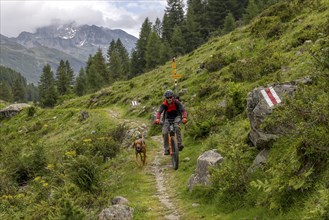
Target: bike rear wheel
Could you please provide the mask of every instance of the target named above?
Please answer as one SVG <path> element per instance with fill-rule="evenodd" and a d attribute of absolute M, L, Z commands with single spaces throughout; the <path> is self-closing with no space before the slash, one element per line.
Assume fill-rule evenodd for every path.
<path fill-rule="evenodd" d="M 174 136 L 169 137 L 171 138 L 172 155 L 171 156 L 172 158 L 172 162 L 174 170 L 177 170 L 179 165 L 179 151 L 178 147 L 177 138 Z"/>

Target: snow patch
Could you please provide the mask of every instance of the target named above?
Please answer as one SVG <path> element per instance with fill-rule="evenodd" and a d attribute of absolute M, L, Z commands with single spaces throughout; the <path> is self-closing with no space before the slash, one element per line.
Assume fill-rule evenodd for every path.
<path fill-rule="evenodd" d="M 82 41 L 81 41 L 78 46 L 81 47 L 83 46 L 86 41 L 86 39 Z"/>

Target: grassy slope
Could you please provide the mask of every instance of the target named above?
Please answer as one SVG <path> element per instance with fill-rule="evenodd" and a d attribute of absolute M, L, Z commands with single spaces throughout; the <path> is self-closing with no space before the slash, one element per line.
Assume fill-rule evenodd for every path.
<path fill-rule="evenodd" d="M 285 218 L 260 207 L 237 210 L 228 214 L 224 212 L 225 206 L 214 200 L 208 201 L 205 195 L 210 191 L 199 189 L 192 194 L 188 192 L 186 187 L 188 179 L 195 169 L 197 157 L 204 151 L 211 148 L 228 149 L 234 145 L 244 143 L 249 129 L 249 123 L 244 112 L 228 119 L 216 113 L 224 111 L 217 105 L 224 100 L 230 105 L 233 93 L 238 92 L 244 97 L 255 87 L 267 85 L 268 83 L 289 81 L 306 76 L 312 76 L 315 70 L 315 64 L 309 52 L 320 48 L 317 39 L 325 38 L 319 34 L 328 23 L 329 10 L 328 4 L 321 0 L 322 8 L 304 7 L 298 14 L 280 26 L 276 23 L 265 26 L 269 29 L 274 26 L 283 32 L 277 37 L 264 38 L 267 28 L 256 31 L 261 19 L 257 19 L 249 26 L 241 28 L 223 37 L 214 39 L 186 56 L 177 58 L 177 72 L 184 76 L 179 82 L 179 88 L 185 88 L 189 91 L 180 95 L 189 113 L 189 122 L 183 130 L 186 146 L 180 158 L 190 157 L 190 160 L 182 161 L 179 171 L 170 173 L 170 182 L 175 189 L 184 213 L 183 219 L 215 219 L 260 218 L 264 219 Z M 86 96 L 66 101 L 53 110 L 37 110 L 38 116 L 30 118 L 23 113 L 11 119 L 1 122 L 1 155 L 15 159 L 13 148 L 24 165 L 25 154 L 36 145 L 42 145 L 47 153 L 47 164 L 53 164 L 56 168 L 61 166 L 67 152 L 71 150 L 70 140 L 77 140 L 81 142 L 89 137 L 93 130 L 102 135 L 115 126 L 116 122 L 109 116 L 108 109 L 113 109 L 121 113 L 121 117 L 150 123 L 151 115 L 158 106 L 165 90 L 173 87 L 174 81 L 171 77 L 171 62 L 167 64 L 126 82 L 119 82 L 97 94 L 103 93 L 94 104 L 91 96 Z M 134 166 L 132 152 L 123 150 L 116 159 L 105 163 L 106 172 L 102 172 L 103 189 L 94 197 L 76 189 L 65 176 L 54 178 L 60 182 L 65 182 L 62 190 L 57 189 L 51 181 L 57 171 L 55 169 L 43 177 L 49 184 L 48 188 L 60 194 L 65 201 L 75 198 L 76 208 L 85 212 L 88 217 L 95 217 L 100 210 L 107 205 L 110 199 L 117 195 L 123 195 L 131 201 L 135 209 L 135 219 L 155 219 L 161 217 L 164 211 L 154 195 L 156 192 L 154 180 L 149 170 Z M 9 216 L 16 218 L 22 215 L 57 216 L 61 213 L 60 202 L 52 201 L 39 201 L 34 194 L 40 194 L 43 190 L 30 188 L 18 201 L 20 191 L 7 187 L 2 193 L 3 204 L 0 215 L 5 218 Z M 225 62 L 221 69 L 209 72 L 205 69 L 197 73 L 200 63 L 211 64 L 219 53 Z M 196 127 L 202 127 L 214 135 L 193 140 L 201 131 L 196 132 Z M 90 118 L 83 122 L 78 121 L 80 110 L 87 110 L 90 114 Z M 148 138 L 151 156 L 159 147 Z M 141 106 L 130 109 L 130 100 L 141 100 Z M 1 181 L 2 186 L 15 183 L 3 177 Z M 290 218 L 300 211 L 296 208 L 286 215 Z M 210 125 L 202 124 L 200 118 L 206 121 L 211 121 Z M 311 45 L 303 42 L 309 39 L 313 39 Z M 239 79 L 239 73 L 249 74 Z M 198 207 L 192 207 L 192 203 L 200 203 Z M 263 71 L 257 71 L 257 66 L 262 66 Z M 33 180 L 30 185 L 36 185 L 37 180 Z M 274 71 L 265 71 L 267 66 Z M 5 172 L 3 165 L 0 167 L 1 172 Z M 10 201 L 9 194 L 15 198 Z M 83 200 L 90 201 L 88 205 Z M 232 208 L 233 204 L 227 208 Z"/>

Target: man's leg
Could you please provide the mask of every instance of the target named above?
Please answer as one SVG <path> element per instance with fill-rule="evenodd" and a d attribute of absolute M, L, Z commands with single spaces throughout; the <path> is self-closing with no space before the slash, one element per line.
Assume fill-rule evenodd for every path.
<path fill-rule="evenodd" d="M 162 133 L 164 145 L 164 153 L 165 155 L 169 155 L 169 147 L 168 136 L 169 124 L 168 120 L 165 120 L 162 128 Z"/>
<path fill-rule="evenodd" d="M 178 146 L 180 151 L 185 147 L 182 144 L 182 138 L 180 129 L 180 125 L 181 119 L 180 117 L 176 117 L 175 120 L 175 126 L 177 137 Z"/>

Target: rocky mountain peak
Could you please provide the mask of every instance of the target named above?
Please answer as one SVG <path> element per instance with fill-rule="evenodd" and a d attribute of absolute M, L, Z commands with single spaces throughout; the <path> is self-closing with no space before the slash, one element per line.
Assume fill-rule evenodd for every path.
<path fill-rule="evenodd" d="M 1 46 L 3 49 L 0 65 L 3 65 L 13 69 L 21 73 L 26 77 L 28 81 L 36 82 L 41 74 L 43 65 L 44 63 L 48 63 L 55 69 L 56 69 L 61 59 L 67 60 L 71 63 L 75 73 L 78 73 L 81 67 L 84 67 L 88 59 L 89 55 L 94 55 L 100 47 L 105 58 L 106 53 L 111 41 L 114 40 L 120 39 L 127 50 L 130 53 L 135 46 L 137 38 L 121 30 L 117 29 L 114 30 L 107 28 L 94 25 L 79 25 L 75 22 L 71 22 L 64 24 L 55 21 L 52 25 L 38 28 L 34 33 L 27 32 L 23 32 L 16 38 L 6 38 L 5 36 L 1 36 Z M 14 60 L 11 58 L 12 54 L 15 54 L 16 58 Z M 19 64 L 15 60 L 23 60 Z M 31 67 L 27 70 L 26 66 Z"/>
<path fill-rule="evenodd" d="M 87 59 L 90 54 L 94 54 L 98 48 L 102 48 L 105 52 L 109 45 L 112 40 L 117 40 L 119 37 L 129 53 L 134 48 L 137 38 L 121 30 L 112 30 L 108 28 L 100 27 L 93 25 L 77 25 L 74 21 L 66 24 L 54 24 L 44 27 L 38 28 L 35 33 L 23 32 L 15 39 L 17 42 L 29 48 L 37 46 L 44 46 L 60 50 L 73 55 L 77 53 L 76 48 L 83 48 L 83 51 L 80 52 L 80 56 Z"/>

